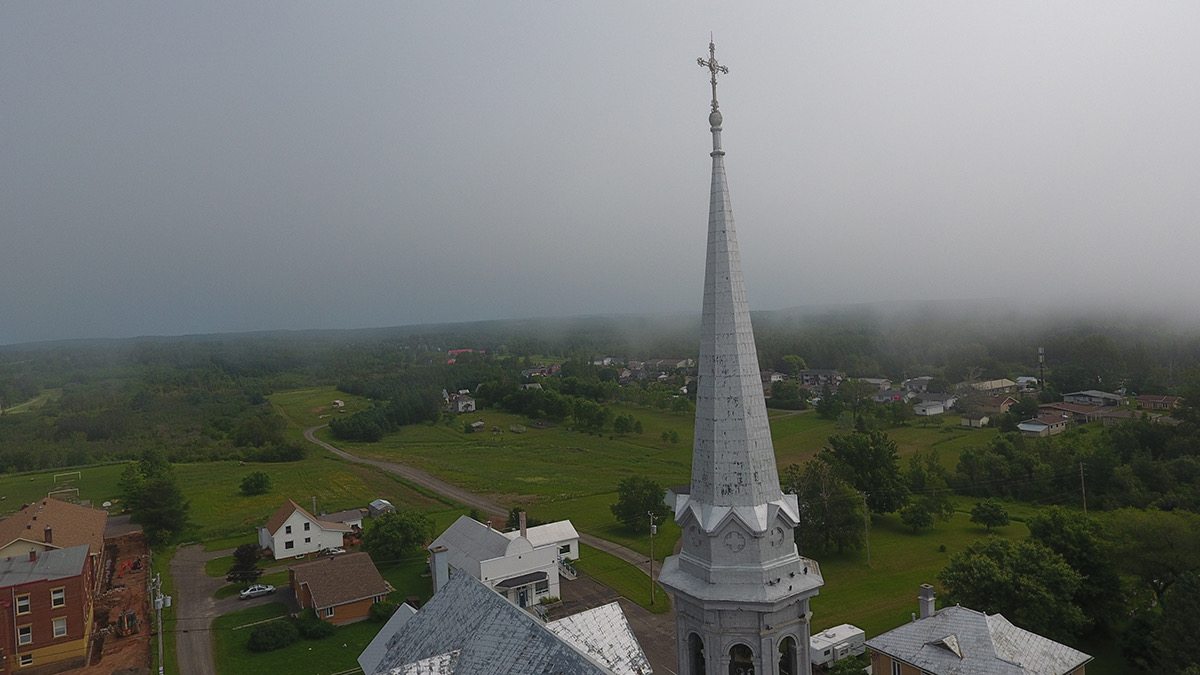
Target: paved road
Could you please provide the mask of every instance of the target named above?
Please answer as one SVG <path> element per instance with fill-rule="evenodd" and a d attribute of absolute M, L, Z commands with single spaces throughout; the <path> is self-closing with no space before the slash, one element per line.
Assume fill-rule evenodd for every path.
<path fill-rule="evenodd" d="M 212 595 L 226 583 L 223 578 L 215 578 L 205 575 L 204 564 L 211 559 L 232 554 L 233 549 L 207 553 L 202 545 L 179 546 L 171 563 L 171 570 L 176 586 L 175 606 L 177 618 L 175 628 L 178 672 L 182 675 L 217 675 L 212 657 L 212 620 L 218 616 L 241 608 L 287 600 L 279 595 L 261 597 L 243 601 L 236 596 L 217 600 Z M 173 630 L 168 625 L 163 630 Z"/>

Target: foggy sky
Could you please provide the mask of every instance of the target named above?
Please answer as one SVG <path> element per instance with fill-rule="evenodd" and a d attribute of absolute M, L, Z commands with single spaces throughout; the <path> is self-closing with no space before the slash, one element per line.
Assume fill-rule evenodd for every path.
<path fill-rule="evenodd" d="M 935 299 L 1006 298 L 1033 305 L 1169 306 L 1200 316 L 1200 40 L 1200 4 L 1182 2 L 776 3 L 748 8 L 733 2 L 50 3 L 0 2 L 0 344 L 47 339 L 402 325 L 432 322 L 596 314 L 699 313 L 709 186 L 708 73 L 696 64 L 714 32 L 718 59 L 732 71 L 719 84 L 729 185 L 752 309 Z"/>

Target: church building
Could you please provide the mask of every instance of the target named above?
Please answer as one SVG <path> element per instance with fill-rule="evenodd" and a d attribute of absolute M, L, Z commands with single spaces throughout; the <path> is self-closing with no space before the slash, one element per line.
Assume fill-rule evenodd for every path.
<path fill-rule="evenodd" d="M 711 190 L 696 405 L 691 491 L 675 495 L 675 519 L 683 531 L 682 551 L 666 560 L 658 580 L 674 598 L 679 675 L 808 675 L 811 671 L 809 652 L 809 601 L 824 584 L 817 563 L 798 555 L 793 534 L 799 522 L 797 496 L 782 494 L 769 427 L 727 185 L 721 144 L 722 118 L 716 97 L 717 75 L 729 72 L 716 59 L 712 42 L 708 58 L 697 61 L 711 72 L 712 98 L 709 120 L 713 140 Z"/>

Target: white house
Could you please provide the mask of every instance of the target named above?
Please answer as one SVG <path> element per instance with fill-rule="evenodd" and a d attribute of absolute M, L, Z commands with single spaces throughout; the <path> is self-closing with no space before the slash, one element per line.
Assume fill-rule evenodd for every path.
<path fill-rule="evenodd" d="M 435 589 L 441 589 L 449 579 L 452 570 L 468 574 L 521 608 L 537 602 L 544 597 L 560 597 L 560 559 L 565 558 L 578 559 L 578 535 L 568 520 L 533 529 L 540 530 L 531 536 L 533 530 L 522 527 L 518 532 L 502 533 L 467 516 L 462 516 L 429 545 L 431 570 Z M 552 535 L 556 533 L 568 535 L 565 540 Z"/>
<path fill-rule="evenodd" d="M 274 559 L 281 559 L 290 556 L 298 557 L 323 550 L 342 546 L 344 535 L 352 531 L 351 527 L 343 523 L 322 521 L 312 515 L 289 498 L 268 521 L 265 526 L 258 527 L 258 543 L 265 549 L 271 549 Z"/>
<path fill-rule="evenodd" d="M 922 401 L 915 404 L 913 407 L 915 415 L 920 416 L 929 416 L 943 414 L 945 410 L 944 404 L 939 401 L 934 401 L 926 402 Z"/>
<path fill-rule="evenodd" d="M 1096 390 L 1087 390 L 1063 394 L 1063 402 L 1083 405 L 1106 406 L 1117 406 L 1123 403 L 1123 397 L 1117 394 Z"/>
<path fill-rule="evenodd" d="M 476 411 L 476 400 L 472 397 L 465 395 L 459 395 L 453 402 L 454 411 L 459 414 Z"/>

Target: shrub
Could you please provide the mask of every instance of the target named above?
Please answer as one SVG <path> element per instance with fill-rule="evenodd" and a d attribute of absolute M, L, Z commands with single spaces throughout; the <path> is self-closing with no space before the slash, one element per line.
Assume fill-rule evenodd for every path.
<path fill-rule="evenodd" d="M 307 640 L 318 640 L 332 635 L 336 630 L 333 625 L 318 618 L 313 609 L 308 609 L 301 614 L 299 618 L 294 621 L 295 627 L 301 637 Z"/>
<path fill-rule="evenodd" d="M 373 622 L 382 623 L 386 622 L 394 613 L 398 607 L 396 603 L 388 601 L 377 602 L 371 605 L 369 611 L 369 620 Z"/>
<path fill-rule="evenodd" d="M 265 494 L 271 490 L 271 477 L 263 471 L 254 471 L 245 477 L 241 482 L 240 488 L 243 494 L 248 495 L 258 495 Z"/>
<path fill-rule="evenodd" d="M 264 652 L 279 649 L 291 644 L 298 639 L 299 633 L 293 622 L 286 620 L 277 620 L 262 624 L 252 629 L 249 636 L 248 647 L 253 652 Z"/>

